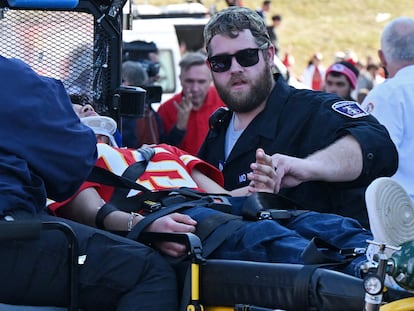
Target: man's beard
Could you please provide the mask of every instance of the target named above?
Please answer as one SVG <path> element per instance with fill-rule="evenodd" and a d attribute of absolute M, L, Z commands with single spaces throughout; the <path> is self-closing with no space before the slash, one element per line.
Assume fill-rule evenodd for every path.
<path fill-rule="evenodd" d="M 271 72 L 267 68 L 262 71 L 260 76 L 254 81 L 247 81 L 252 83 L 250 88 L 247 93 L 245 92 L 237 92 L 231 93 L 230 88 L 224 85 L 219 85 L 215 84 L 217 90 L 219 95 L 222 100 L 230 110 L 240 113 L 244 113 L 252 111 L 258 107 L 266 100 L 270 93 L 272 88 L 273 77 Z M 243 79 L 243 76 L 237 78 Z"/>

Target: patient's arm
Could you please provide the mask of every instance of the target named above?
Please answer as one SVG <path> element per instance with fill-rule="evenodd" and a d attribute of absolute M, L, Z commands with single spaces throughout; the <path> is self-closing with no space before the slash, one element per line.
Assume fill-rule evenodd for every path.
<path fill-rule="evenodd" d="M 68 203 L 57 210 L 58 217 L 59 216 L 70 219 L 94 227 L 96 226 L 96 215 L 98 211 L 105 203 L 97 192 L 95 188 L 91 187 L 82 190 Z M 109 214 L 104 220 L 104 225 L 106 229 L 116 231 L 127 231 L 128 221 L 131 215 L 128 213 L 120 211 L 116 211 Z M 134 223 L 138 222 L 142 216 L 137 216 Z"/>
<path fill-rule="evenodd" d="M 246 196 L 253 192 L 273 192 L 275 184 L 275 173 L 272 162 L 271 156 L 265 154 L 263 150 L 259 148 L 256 152 L 256 162 L 251 164 L 252 171 L 246 177 L 251 181 L 249 186 L 244 187 L 232 190 L 233 191 L 227 191 L 213 180 L 199 171 L 195 169 L 192 172 L 192 177 L 200 188 L 209 193 L 222 193 L 229 194 L 233 196 Z"/>
<path fill-rule="evenodd" d="M 70 219 L 91 226 L 96 226 L 95 221 L 97 213 L 104 203 L 95 188 L 91 187 L 79 192 L 72 201 L 57 210 L 58 216 Z M 196 221 L 186 215 L 177 213 L 173 213 L 159 218 L 153 221 L 145 230 L 152 232 L 195 232 Z M 104 220 L 105 229 L 111 231 L 127 231 L 129 222 L 131 218 L 131 214 L 123 211 L 114 211 L 106 216 Z M 163 252 L 171 256 L 180 256 L 184 254 L 186 250 L 185 246 L 174 242 L 160 242 L 155 246 Z M 143 216 L 134 214 L 132 224 L 133 226 L 145 217 Z"/>

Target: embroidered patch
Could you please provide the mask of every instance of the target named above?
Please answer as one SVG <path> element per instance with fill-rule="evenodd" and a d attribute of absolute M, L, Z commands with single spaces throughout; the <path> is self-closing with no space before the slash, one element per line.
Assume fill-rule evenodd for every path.
<path fill-rule="evenodd" d="M 337 102 L 332 105 L 332 109 L 346 116 L 353 118 L 359 118 L 365 116 L 369 115 L 368 114 L 357 102 L 351 101 L 339 101 L 341 102 Z"/>
<path fill-rule="evenodd" d="M 239 182 L 239 183 L 243 183 L 247 181 L 247 174 L 242 174 L 238 176 Z"/>
<path fill-rule="evenodd" d="M 368 113 L 372 113 L 375 107 L 375 104 L 373 102 L 369 102 L 364 108 Z"/>

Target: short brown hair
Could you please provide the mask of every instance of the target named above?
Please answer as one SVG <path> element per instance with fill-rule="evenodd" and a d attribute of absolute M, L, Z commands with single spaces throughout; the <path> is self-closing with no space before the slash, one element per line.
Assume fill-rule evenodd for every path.
<path fill-rule="evenodd" d="M 209 51 L 210 40 L 216 35 L 222 34 L 232 38 L 237 37 L 240 32 L 246 29 L 251 31 L 255 39 L 257 45 L 261 46 L 267 43 L 271 44 L 266 25 L 263 18 L 256 12 L 246 7 L 233 6 L 222 10 L 213 15 L 204 28 L 204 39 L 207 51 Z"/>

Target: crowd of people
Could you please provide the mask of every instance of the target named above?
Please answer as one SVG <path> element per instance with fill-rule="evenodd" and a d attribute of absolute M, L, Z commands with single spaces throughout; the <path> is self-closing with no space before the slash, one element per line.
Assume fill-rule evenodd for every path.
<path fill-rule="evenodd" d="M 336 53 L 333 61 L 328 68 L 324 66 L 322 53 L 316 53 L 312 56 L 302 74 L 297 79 L 303 83 L 305 87 L 313 90 L 331 92 L 334 88 L 334 92 L 347 99 L 355 100 L 361 104 L 367 94 L 375 86 L 381 83 L 385 80 L 385 73 L 380 63 L 374 62 L 372 58 L 367 58 L 366 64 L 363 64 L 352 51 L 340 52 Z M 337 64 L 341 64 L 343 69 L 347 68 L 353 72 L 342 71 L 342 75 L 338 73 L 332 73 L 332 68 L 340 68 Z M 337 81 L 328 81 L 333 79 Z M 340 81 L 342 76 L 343 81 Z"/>
<path fill-rule="evenodd" d="M 321 66 L 322 54 L 314 54 L 306 72 L 309 89 L 293 89 L 274 69 L 274 59 L 278 48 L 264 19 L 270 2 L 266 0 L 259 12 L 240 6 L 230 6 L 213 15 L 204 29 L 206 51 L 185 54 L 180 62 L 182 91 L 150 114 L 156 118 L 157 136 L 150 141 L 140 141 L 139 125 L 135 119 L 130 120 L 132 138 L 126 143 L 126 134 L 104 118 L 95 128 L 89 119 L 99 117 L 90 105 L 68 93 L 60 81 L 40 76 L 21 61 L 0 57 L 0 82 L 7 104 L 1 114 L 4 137 L 0 154 L 1 220 L 58 219 L 70 225 L 79 239 L 80 253 L 87 256 L 80 268 L 80 309 L 88 310 L 177 310 L 178 300 L 176 275 L 161 253 L 175 257 L 185 254 L 184 246 L 176 243 L 163 243 L 154 249 L 112 232 L 129 232 L 149 215 L 141 205 L 140 196 L 155 190 L 174 190 L 181 187 L 207 193 L 220 193 L 229 198 L 228 212 L 219 211 L 206 205 L 191 206 L 156 219 L 144 229 L 156 232 L 191 232 L 199 235 L 204 245 L 209 245 L 228 225 L 232 229 L 225 240 L 211 250 L 207 257 L 265 262 L 305 264 L 303 252 L 315 238 L 334 247 L 320 252 L 327 261 L 345 262 L 338 249 L 368 249 L 367 239 L 396 245 L 414 239 L 414 195 L 411 160 L 413 151 L 410 118 L 412 114 L 414 53 L 414 19 L 405 17 L 395 18 L 383 30 L 379 55 L 387 83 L 377 83 L 379 66 L 373 63 L 363 69 L 349 59 L 339 58 L 327 68 Z M 15 263 L 12 271 L 5 263 L 0 270 L 4 284 L 0 290 L 0 301 L 17 304 L 66 306 L 68 299 L 65 242 L 54 233 L 46 233 L 36 242 L 1 242 L 0 253 L 4 262 Z M 262 193 L 282 197 L 304 209 L 284 220 L 246 220 L 244 211 L 250 198 Z M 125 85 L 148 86 L 157 84 L 155 49 L 147 52 L 143 60 L 125 59 L 122 68 L 122 78 Z M 86 180 L 95 166 L 135 182 L 140 188 L 121 191 L 118 186 Z M 350 275 L 362 278 L 361 264 L 374 259 L 358 253 L 339 270 Z M 380 201 L 380 192 L 388 194 L 387 184 L 401 190 L 408 199 L 403 206 L 396 200 L 394 209 Z M 402 224 L 389 224 L 395 214 L 402 214 Z M 145 165 L 144 171 L 135 171 L 137 162 Z M 27 91 L 19 93 L 23 85 Z M 152 144 L 138 149 L 144 143 Z"/>

